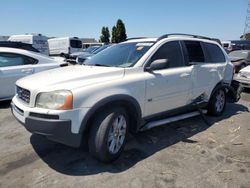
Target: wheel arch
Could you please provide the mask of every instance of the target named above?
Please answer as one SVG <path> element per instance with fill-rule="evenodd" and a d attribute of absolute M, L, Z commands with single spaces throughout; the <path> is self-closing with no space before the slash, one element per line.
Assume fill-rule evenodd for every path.
<path fill-rule="evenodd" d="M 212 91 L 210 95 L 209 100 L 210 101 L 213 95 L 217 90 L 222 88 L 223 89 L 224 89 L 226 93 L 226 97 L 229 102 L 237 102 L 240 98 L 239 94 L 241 94 L 237 92 L 239 85 L 237 82 L 233 81 L 232 80 L 232 84 L 230 85 L 229 84 L 222 81 L 220 81 L 220 82 L 216 84 L 216 85 Z M 234 86 L 230 86 L 233 85 L 235 85 L 235 88 Z"/>
<path fill-rule="evenodd" d="M 131 121 L 136 123 L 130 127 L 130 131 L 135 132 L 137 132 L 141 124 L 141 119 L 142 115 L 141 108 L 139 104 L 136 99 L 128 95 L 124 94 L 117 94 L 119 95 L 115 95 L 107 97 L 97 102 L 87 113 L 83 119 L 80 128 L 79 133 L 85 136 L 82 137 L 88 136 L 87 135 L 89 130 L 92 122 L 95 115 L 96 114 L 102 110 L 103 110 L 112 106 L 123 106 L 127 111 Z"/>

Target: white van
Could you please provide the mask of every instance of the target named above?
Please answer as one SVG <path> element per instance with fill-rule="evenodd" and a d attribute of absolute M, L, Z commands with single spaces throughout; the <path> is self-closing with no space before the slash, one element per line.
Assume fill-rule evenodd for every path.
<path fill-rule="evenodd" d="M 48 43 L 48 39 L 47 37 L 40 34 L 25 34 L 23 35 L 13 35 L 9 37 L 8 41 L 10 41 L 21 42 L 30 44 L 40 52 L 43 54 L 48 55 L 49 55 Z"/>
<path fill-rule="evenodd" d="M 78 52 L 82 51 L 82 41 L 76 37 L 65 37 L 61 38 L 57 38 L 49 39 L 48 41 L 49 49 L 49 53 L 50 55 L 54 55 L 69 56 L 71 53 Z"/>

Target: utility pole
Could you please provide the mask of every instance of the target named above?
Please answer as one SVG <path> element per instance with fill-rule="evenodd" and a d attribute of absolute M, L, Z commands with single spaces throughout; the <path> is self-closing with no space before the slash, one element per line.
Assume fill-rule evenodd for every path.
<path fill-rule="evenodd" d="M 243 35 L 243 39 L 246 39 L 246 34 L 250 33 L 250 0 L 248 0 L 248 5 L 246 18 L 245 23 L 244 31 Z"/>

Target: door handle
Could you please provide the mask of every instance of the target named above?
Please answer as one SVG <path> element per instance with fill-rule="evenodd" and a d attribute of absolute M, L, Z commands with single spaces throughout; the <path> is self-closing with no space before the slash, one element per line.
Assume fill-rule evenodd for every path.
<path fill-rule="evenodd" d="M 185 78 L 191 75 L 188 73 L 182 73 L 180 76 L 180 78 Z"/>
<path fill-rule="evenodd" d="M 209 71 L 210 72 L 216 72 L 217 70 L 218 69 L 214 69 L 214 68 Z"/>
<path fill-rule="evenodd" d="M 31 73 L 33 72 L 33 69 L 22 69 L 21 72 L 24 73 L 28 73 L 26 74 Z"/>

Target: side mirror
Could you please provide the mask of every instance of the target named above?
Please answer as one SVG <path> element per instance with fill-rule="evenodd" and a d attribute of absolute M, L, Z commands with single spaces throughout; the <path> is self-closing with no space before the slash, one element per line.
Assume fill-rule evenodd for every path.
<path fill-rule="evenodd" d="M 146 66 L 146 70 L 150 72 L 154 70 L 159 70 L 163 69 L 168 68 L 169 62 L 169 60 L 167 59 L 159 59 L 154 61 L 149 65 L 151 66 L 147 67 Z"/>

